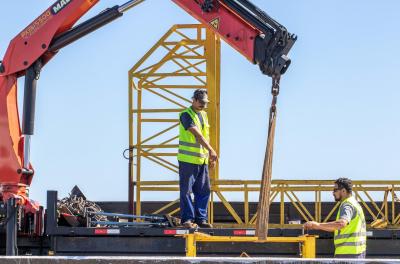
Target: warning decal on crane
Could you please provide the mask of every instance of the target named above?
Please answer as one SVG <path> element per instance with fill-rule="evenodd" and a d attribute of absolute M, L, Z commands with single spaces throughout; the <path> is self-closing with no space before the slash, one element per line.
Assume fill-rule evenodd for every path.
<path fill-rule="evenodd" d="M 210 21 L 210 25 L 216 29 L 217 30 L 219 30 L 220 19 L 218 17 Z"/>

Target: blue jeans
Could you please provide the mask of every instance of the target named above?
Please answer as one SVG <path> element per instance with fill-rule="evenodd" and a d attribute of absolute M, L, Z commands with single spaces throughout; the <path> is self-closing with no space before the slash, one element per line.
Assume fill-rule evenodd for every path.
<path fill-rule="evenodd" d="M 183 223 L 189 220 L 197 222 L 207 221 L 207 211 L 208 203 L 210 195 L 210 183 L 208 169 L 208 164 L 198 165 L 179 161 L 179 170 L 180 200 L 181 222 Z M 194 196 L 194 203 L 191 196 L 191 195 L 191 191 Z"/>

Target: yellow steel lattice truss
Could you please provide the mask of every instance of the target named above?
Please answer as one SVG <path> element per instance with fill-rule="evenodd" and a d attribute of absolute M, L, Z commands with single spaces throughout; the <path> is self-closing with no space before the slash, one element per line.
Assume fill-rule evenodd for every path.
<path fill-rule="evenodd" d="M 206 88 L 211 102 L 207 109 L 211 127 L 211 144 L 219 156 L 220 106 L 220 39 L 202 25 L 175 25 L 161 38 L 129 72 L 129 142 L 134 166 L 130 167 L 131 172 L 130 187 L 136 186 L 136 214 L 141 214 L 141 193 L 152 194 L 151 200 L 169 200 L 173 201 L 151 213 L 179 214 L 179 198 L 178 169 L 176 157 L 178 142 L 178 113 L 190 105 L 193 89 Z M 295 221 L 291 222 L 287 217 L 287 209 L 284 203 L 290 203 L 295 210 L 296 219 L 302 222 L 312 220 L 326 222 L 334 217 L 339 204 L 333 204 L 326 212 L 322 213 L 322 202 L 323 196 L 331 198 L 333 181 L 281 180 L 272 180 L 271 201 L 278 203 L 279 221 L 270 223 L 270 227 L 300 227 Z M 260 192 L 260 180 L 234 180 L 220 179 L 218 166 L 210 172 L 212 193 L 210 202 L 209 219 L 213 224 L 214 213 L 213 202 L 217 199 L 222 203 L 233 220 L 228 226 L 254 227 L 257 218 L 256 209 L 250 206 L 249 195 Z M 400 226 L 399 203 L 395 201 L 395 192 L 400 190 L 400 181 L 354 181 L 354 195 L 363 207 L 365 214 L 374 220 L 383 218 L 391 228 Z M 239 208 L 228 201 L 224 194 L 233 192 L 240 194 L 243 199 L 243 208 Z M 305 193 L 313 193 L 313 205 L 306 204 L 301 200 Z M 381 203 L 375 201 L 381 200 L 389 186 L 392 198 Z"/>
<path fill-rule="evenodd" d="M 219 155 L 219 112 L 220 40 L 213 32 L 200 25 L 175 25 L 151 48 L 139 62 L 135 64 L 129 72 L 129 142 L 134 165 L 130 168 L 132 176 L 130 186 L 134 180 L 136 187 L 136 213 L 141 214 L 141 193 L 147 189 L 140 184 L 144 181 L 166 181 L 177 180 L 178 167 L 176 157 L 178 142 L 178 114 L 191 104 L 191 97 L 194 89 L 203 88 L 207 89 L 210 101 L 207 111 L 209 115 L 211 144 Z M 209 172 L 213 183 L 218 179 L 218 166 Z M 177 200 L 165 207 L 170 208 L 176 204 Z M 179 209 L 177 208 L 168 213 L 172 214 L 177 213 Z M 145 166 L 150 163 L 153 166 Z M 169 196 L 164 195 L 162 199 Z M 175 190 L 175 188 L 166 190 Z"/>

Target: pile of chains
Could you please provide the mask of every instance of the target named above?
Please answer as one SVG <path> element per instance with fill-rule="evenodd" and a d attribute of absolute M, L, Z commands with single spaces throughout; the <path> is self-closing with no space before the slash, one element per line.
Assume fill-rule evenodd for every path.
<path fill-rule="evenodd" d="M 67 208 L 73 215 L 78 216 L 84 217 L 87 215 L 91 215 L 87 213 L 95 212 L 94 213 L 103 211 L 102 210 L 96 203 L 87 200 L 82 197 L 75 195 L 70 195 L 70 197 L 67 197 L 62 199 L 57 202 L 57 208 Z M 97 215 L 93 215 L 89 217 L 94 221 L 106 221 L 108 220 L 106 216 Z"/>

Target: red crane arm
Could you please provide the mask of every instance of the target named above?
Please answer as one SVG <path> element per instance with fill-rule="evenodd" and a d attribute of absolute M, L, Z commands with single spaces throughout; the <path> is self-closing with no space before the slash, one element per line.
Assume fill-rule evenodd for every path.
<path fill-rule="evenodd" d="M 3 60 L 4 73 L 0 73 L 1 75 L 5 76 L 20 72 L 25 70 L 44 54 L 48 51 L 48 48 L 54 37 L 70 29 L 76 22 L 80 18 L 92 7 L 100 0 L 62 0 L 56 2 L 44 12 L 14 38 L 10 43 Z M 46 54 L 49 60 L 50 54 Z"/>
<path fill-rule="evenodd" d="M 209 12 L 204 12 L 199 4 L 194 1 L 176 0 L 172 0 L 177 4 L 202 23 L 207 25 L 221 36 L 222 38 L 250 61 L 254 64 L 254 40 L 262 32 L 249 24 L 226 7 L 222 1 L 220 1 L 220 6 Z"/>
<path fill-rule="evenodd" d="M 30 136 L 33 135 L 36 84 L 41 68 L 62 48 L 76 40 L 119 17 L 128 9 L 145 0 L 131 0 L 121 6 L 116 6 L 106 9 L 98 15 L 74 27 L 75 23 L 91 8 L 100 0 L 58 0 L 22 31 L 12 40 L 0 65 L 0 201 L 18 195 L 24 205 L 27 200 L 25 188 L 31 184 L 33 174 L 33 170 L 29 162 L 29 150 Z M 229 44 L 253 63 L 258 65 L 263 73 L 269 76 L 282 75 L 290 64 L 290 60 L 286 55 L 296 40 L 296 36 L 292 35 L 282 26 L 247 0 L 171 0 L 202 23 L 208 25 Z M 17 105 L 17 79 L 21 76 L 25 76 L 25 86 L 23 120 L 21 129 Z"/>
<path fill-rule="evenodd" d="M 25 187 L 31 184 L 33 173 L 23 174 L 21 168 L 23 167 L 24 159 L 23 147 L 24 145 L 24 138 L 21 133 L 20 123 L 17 104 L 17 78 L 24 75 L 27 69 L 40 58 L 46 63 L 55 53 L 53 52 L 48 52 L 48 48 L 54 37 L 70 29 L 76 22 L 81 17 L 100 0 L 61 0 L 56 2 L 44 12 L 27 27 L 18 34 L 10 43 L 0 67 L 0 175 L 0 199 L 6 200 L 11 196 L 17 195 L 25 202 Z"/>

